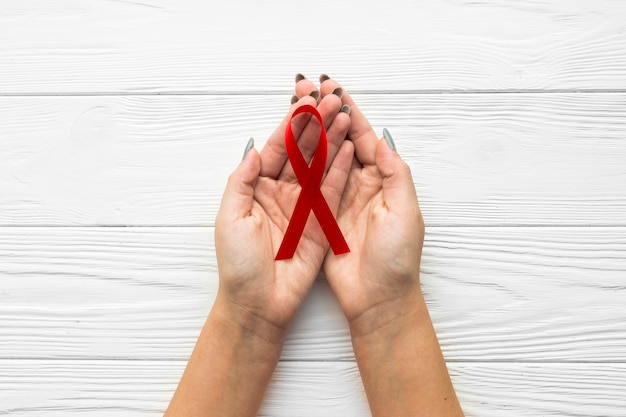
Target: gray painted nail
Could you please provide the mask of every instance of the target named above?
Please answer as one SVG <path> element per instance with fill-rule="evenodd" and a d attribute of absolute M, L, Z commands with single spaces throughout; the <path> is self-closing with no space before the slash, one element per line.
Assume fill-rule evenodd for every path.
<path fill-rule="evenodd" d="M 387 129 L 385 127 L 383 130 L 383 135 L 385 139 L 389 145 L 393 150 L 397 152 L 397 150 L 393 139 L 391 135 Z"/>
<path fill-rule="evenodd" d="M 309 94 L 309 95 L 315 99 L 316 101 L 318 100 L 320 95 L 319 91 L 315 90 L 313 91 Z"/>
<path fill-rule="evenodd" d="M 243 154 L 242 161 L 246 158 L 245 157 L 250 150 L 254 147 L 254 139 L 252 136 L 248 141 Z"/>
<path fill-rule="evenodd" d="M 342 98 L 344 91 L 341 87 L 336 87 L 332 92 L 332 94 L 336 95 L 340 98 Z"/>
<path fill-rule="evenodd" d="M 351 111 L 350 105 L 346 104 L 341 107 L 340 112 L 343 112 L 349 115 Z"/>
<path fill-rule="evenodd" d="M 320 83 L 324 83 L 323 82 L 330 79 L 330 77 L 326 74 L 321 74 L 319 78 Z"/>
<path fill-rule="evenodd" d="M 297 73 L 295 77 L 295 82 L 297 83 L 302 80 L 307 78 L 302 74 L 301 73 Z"/>
<path fill-rule="evenodd" d="M 296 103 L 296 101 L 297 103 L 299 99 L 298 98 L 296 95 L 293 95 L 291 98 L 291 103 L 292 105 Z"/>

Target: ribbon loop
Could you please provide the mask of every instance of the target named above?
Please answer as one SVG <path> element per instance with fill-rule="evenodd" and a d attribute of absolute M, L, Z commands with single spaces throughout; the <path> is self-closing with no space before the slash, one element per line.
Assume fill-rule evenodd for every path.
<path fill-rule="evenodd" d="M 302 188 L 279 250 L 275 259 L 280 260 L 291 259 L 295 253 L 297 246 L 305 227 L 310 211 L 314 213 L 323 231 L 326 236 L 335 255 L 349 253 L 349 248 L 337 223 L 321 191 L 321 182 L 323 177 L 327 159 L 328 145 L 325 127 L 321 116 L 315 107 L 308 105 L 304 105 L 295 110 L 286 128 L 285 137 L 286 152 L 297 179 Z M 310 113 L 320 121 L 321 129 L 319 140 L 309 167 L 300 151 L 292 131 L 291 120 L 300 113 Z"/>

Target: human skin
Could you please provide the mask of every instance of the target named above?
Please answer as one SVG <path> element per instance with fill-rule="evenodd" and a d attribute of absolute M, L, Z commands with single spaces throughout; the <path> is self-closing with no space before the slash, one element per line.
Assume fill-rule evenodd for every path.
<path fill-rule="evenodd" d="M 286 118 L 269 140 L 260 155 L 253 148 L 230 177 L 216 222 L 216 246 L 220 278 L 218 295 L 166 416 L 256 416 L 269 380 L 279 358 L 287 326 L 309 290 L 322 264 L 327 278 L 348 320 L 355 354 L 373 416 L 463 416 L 420 288 L 419 271 L 424 232 L 424 226 L 409 168 L 387 140 L 380 140 L 351 98 L 334 80 L 323 76 L 320 90 L 309 80 L 297 76 L 295 106 L 317 103 L 310 95 L 323 97 L 318 107 L 328 127 L 329 159 L 322 191 L 337 219 L 350 248 L 350 254 L 334 256 L 316 222 L 311 215 L 293 260 L 276 262 L 274 257 L 282 238 L 300 188 L 286 159 L 283 141 Z M 299 118 L 293 124 L 299 147 L 308 161 L 318 142 L 319 128 L 314 119 Z M 351 116 L 338 110 L 347 105 Z"/>
<path fill-rule="evenodd" d="M 281 261 L 274 260 L 301 188 L 287 160 L 284 144 L 285 128 L 294 109 L 306 104 L 317 106 L 326 126 L 329 145 L 326 172 L 321 189 L 332 212 L 336 213 L 347 179 L 354 150 L 351 142 L 344 140 L 351 120 L 337 95 L 329 94 L 317 103 L 318 94 L 307 95 L 291 106 L 290 111 L 259 153 L 253 147 L 245 154 L 243 160 L 229 178 L 216 220 L 215 240 L 219 274 L 219 288 L 215 302 L 199 337 L 178 387 L 166 412 L 167 417 L 255 416 L 281 353 L 287 327 L 318 275 L 328 248 L 324 234 L 316 220 L 310 216 L 293 259 Z M 295 117 L 292 124 L 294 135 L 306 160 L 311 159 L 319 138 L 320 128 L 317 119 L 303 115 Z"/>
<path fill-rule="evenodd" d="M 351 124 L 347 135 L 355 148 L 355 155 L 336 219 L 351 250 L 348 254 L 336 256 L 329 250 L 324 263 L 324 271 L 348 321 L 355 355 L 373 416 L 413 417 L 418 416 L 463 416 L 428 311 L 421 289 L 419 278 L 420 264 L 425 228 L 410 170 L 395 150 L 393 139 L 379 139 L 366 118 L 348 93 L 343 92 L 342 102 L 350 106 Z M 322 98 L 341 87 L 338 83 L 323 74 L 320 78 Z M 300 79 L 296 86 L 296 97 L 307 94 L 316 87 L 310 80 Z"/>

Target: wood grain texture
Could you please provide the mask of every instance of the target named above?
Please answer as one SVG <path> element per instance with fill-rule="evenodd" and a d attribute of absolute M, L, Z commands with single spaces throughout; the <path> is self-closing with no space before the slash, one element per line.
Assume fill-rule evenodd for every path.
<path fill-rule="evenodd" d="M 0 97 L 0 225 L 212 225 L 226 178 L 239 161 L 247 139 L 253 134 L 259 149 L 288 109 L 288 96 L 227 96 L 62 97 Z M 356 99 L 379 133 L 386 126 L 394 135 L 399 152 L 411 166 L 427 225 L 626 225 L 626 171 L 623 166 L 626 159 L 626 94 L 572 94 L 356 95 Z"/>
<path fill-rule="evenodd" d="M 74 359 L 185 359 L 189 355 L 216 294 L 218 280 L 212 228 L 17 228 L 0 228 L 0 330 L 0 358 L 43 359 L 57 358 Z M 521 227 L 461 228 L 431 228 L 427 232 L 422 265 L 422 285 L 446 358 L 451 361 L 491 361 L 626 362 L 626 228 Z M 353 359 L 347 325 L 336 300 L 325 279 L 317 282 L 291 327 L 282 357 L 287 360 L 337 361 Z"/>
<path fill-rule="evenodd" d="M 88 414 L 92 416 L 145 416 L 162 415 L 186 364 L 181 361 L 12 361 L 0 360 L 0 392 L 4 393 L 0 406 L 0 415 L 49 417 Z M 467 417 L 502 416 L 520 417 L 555 416 L 574 417 L 593 416 L 622 417 L 626 404 L 626 368 L 626 364 L 569 364 L 453 363 L 449 365 L 451 375 Z M 259 416 L 308 416 L 339 415 L 349 417 L 362 417 L 370 415 L 356 364 L 349 362 L 281 362 L 277 368 Z"/>
<path fill-rule="evenodd" d="M 0 13 L 0 416 L 160 416 L 167 405 L 216 294 L 218 279 L 212 228 L 226 177 L 238 162 L 248 137 L 255 136 L 259 149 L 288 107 L 296 71 L 316 81 L 321 72 L 334 76 L 352 93 L 378 132 L 388 127 L 412 171 L 428 227 L 421 272 L 422 285 L 457 392 L 468 417 L 604 416 L 624 417 L 626 408 L 626 141 L 626 3 L 622 0 L 483 0 L 391 0 L 377 6 L 359 1 L 275 2 L 137 1 L 117 0 L 3 1 Z M 327 282 L 320 276 L 290 329 L 283 354 L 260 416 L 369 416 L 344 317 Z"/>
<path fill-rule="evenodd" d="M 471 1 L 467 0 L 389 1 L 382 7 L 363 7 L 362 2 L 321 0 L 311 9 L 308 3 L 278 2 L 222 2 L 218 5 L 200 0 L 135 2 L 130 1 L 64 0 L 51 3 L 44 0 L 26 0 L 6 3 L 0 16 L 0 94 L 128 93 L 270 91 L 288 91 L 296 71 L 315 77 L 324 71 L 344 81 L 352 90 L 389 90 L 626 89 L 626 7 L 621 0 L 520 2 L 512 0 Z"/>

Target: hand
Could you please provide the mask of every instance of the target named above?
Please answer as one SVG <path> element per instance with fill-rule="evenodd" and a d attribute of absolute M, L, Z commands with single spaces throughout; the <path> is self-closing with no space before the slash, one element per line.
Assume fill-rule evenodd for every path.
<path fill-rule="evenodd" d="M 324 262 L 326 276 L 349 322 L 354 352 L 370 407 L 372 416 L 403 416 L 462 417 L 463 413 L 453 388 L 419 283 L 419 272 L 424 233 L 424 225 L 409 167 L 402 161 L 388 132 L 379 140 L 366 119 L 348 94 L 344 93 L 341 100 L 351 108 L 351 125 L 347 136 L 354 143 L 355 155 L 338 212 L 338 222 L 350 248 L 350 253 L 338 256 L 329 251 Z M 335 81 L 322 76 L 322 97 L 340 87 Z M 296 87 L 298 96 L 307 83 L 304 79 Z"/>
<path fill-rule="evenodd" d="M 273 338 L 273 334 L 282 335 L 316 278 L 328 249 L 326 237 L 313 215 L 310 216 L 293 259 L 280 261 L 274 259 L 282 240 L 301 188 L 287 159 L 284 141 L 285 128 L 294 110 L 305 104 L 316 105 L 319 92 L 314 89 L 292 106 L 289 113 L 268 140 L 260 155 L 253 147 L 229 178 L 216 221 L 215 239 L 220 278 L 217 305 L 228 306 L 231 316 L 243 321 L 254 332 L 268 330 L 272 333 L 261 335 L 266 338 Z M 342 103 L 339 95 L 327 94 L 317 106 L 327 128 L 329 150 L 325 176 L 321 189 L 332 211 L 336 213 L 349 171 L 353 153 L 352 143 L 344 140 L 350 124 L 348 113 L 341 111 Z M 293 131 L 299 147 L 306 160 L 310 161 L 319 140 L 320 128 L 318 120 L 307 114 L 298 116 L 293 121 Z"/>
<path fill-rule="evenodd" d="M 323 265 L 328 280 L 340 303 L 353 331 L 366 331 L 381 325 L 415 305 L 413 295 L 420 293 L 419 272 L 424 232 L 424 225 L 409 167 L 385 139 L 379 140 L 370 124 L 348 94 L 344 93 L 342 97 L 343 103 L 350 105 L 352 122 L 348 134 L 349 139 L 354 143 L 355 155 L 338 213 L 338 223 L 352 252 L 345 255 L 335 256 L 330 250 Z M 321 91 L 323 97 L 340 87 L 333 79 L 322 79 Z M 296 87 L 298 97 L 309 89 L 308 80 L 301 80 Z"/>
<path fill-rule="evenodd" d="M 279 358 L 287 325 L 308 291 L 319 271 L 328 247 L 319 225 L 311 217 L 306 226 L 294 258 L 287 261 L 275 261 L 274 257 L 281 242 L 300 190 L 286 155 L 284 140 L 285 128 L 296 108 L 305 104 L 316 105 L 319 91 L 315 90 L 292 106 L 287 116 L 271 136 L 260 154 L 251 148 L 229 179 L 216 221 L 215 239 L 220 278 L 218 295 L 165 416 L 256 416 L 263 396 Z M 346 182 L 353 153 L 352 143 L 344 141 L 350 122 L 348 113 L 340 111 L 342 104 L 338 95 L 329 95 L 319 102 L 318 109 L 327 127 L 329 152 L 322 190 L 331 209 L 336 212 Z M 295 117 L 291 126 L 305 159 L 311 159 L 319 138 L 320 128 L 318 120 L 306 114 Z"/>

